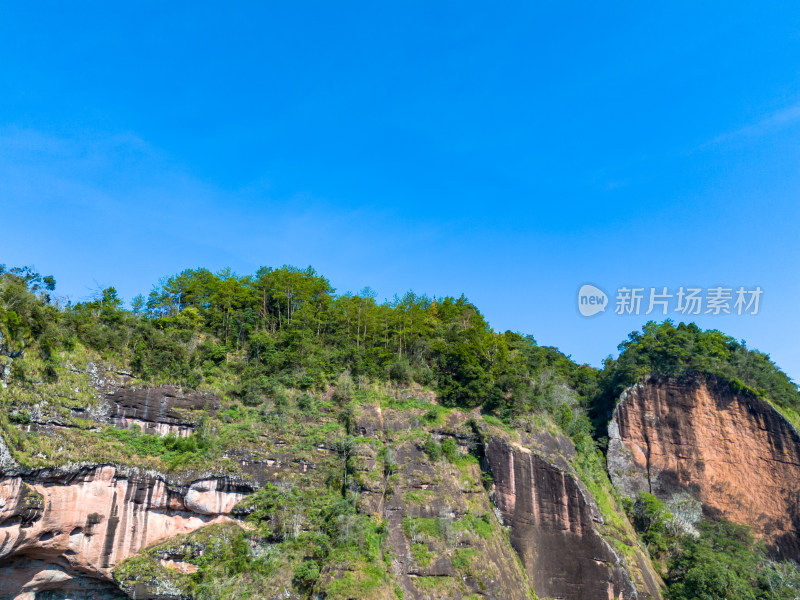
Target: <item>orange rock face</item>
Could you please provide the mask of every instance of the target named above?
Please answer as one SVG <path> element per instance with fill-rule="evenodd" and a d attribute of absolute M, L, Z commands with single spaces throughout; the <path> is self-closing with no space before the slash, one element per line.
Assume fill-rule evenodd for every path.
<path fill-rule="evenodd" d="M 612 481 L 621 492 L 633 497 L 640 491 L 650 492 L 666 501 L 677 494 L 688 493 L 701 502 L 705 515 L 748 525 L 769 545 L 778 557 L 800 559 L 800 437 L 795 429 L 768 403 L 749 393 L 734 394 L 727 383 L 700 376 L 680 378 L 651 378 L 625 391 L 609 426 L 608 466 Z"/>
<path fill-rule="evenodd" d="M 0 481 L 0 558 L 4 567 L 0 570 L 0 597 L 14 597 L 49 589 L 86 588 L 86 575 L 93 580 L 89 585 L 102 585 L 102 581 L 110 581 L 110 571 L 116 564 L 144 547 L 169 537 L 190 532 L 202 526 L 226 520 L 236 503 L 246 494 L 220 479 L 196 481 L 178 490 L 170 489 L 161 478 L 144 475 L 124 476 L 114 466 L 103 466 L 72 473 L 39 473 L 34 477 L 6 477 Z"/>

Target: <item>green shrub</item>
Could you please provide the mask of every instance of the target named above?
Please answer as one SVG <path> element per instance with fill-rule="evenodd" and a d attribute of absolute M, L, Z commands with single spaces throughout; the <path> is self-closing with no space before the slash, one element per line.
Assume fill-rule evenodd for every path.
<path fill-rule="evenodd" d="M 461 453 L 459 452 L 457 442 L 452 438 L 445 438 L 441 443 L 441 450 L 444 456 L 452 463 L 457 463 L 461 457 Z"/>
<path fill-rule="evenodd" d="M 319 577 L 320 573 L 319 565 L 315 561 L 307 560 L 304 561 L 295 568 L 293 582 L 296 586 L 303 588 L 308 588 L 313 587 Z"/>
<path fill-rule="evenodd" d="M 783 588 L 770 589 L 768 578 L 769 564 L 766 560 L 763 549 L 754 542 L 751 532 L 747 527 L 725 522 L 707 522 L 701 525 L 701 535 L 697 538 L 690 536 L 683 540 L 683 550 L 669 561 L 668 584 L 668 593 L 670 600 L 721 600 L 725 599 L 756 600 L 763 598 L 777 598 L 784 599 L 795 598 L 795 590 Z"/>
<path fill-rule="evenodd" d="M 490 538 L 496 528 L 493 520 L 491 514 L 487 512 L 481 515 L 480 517 L 472 513 L 468 513 L 458 520 L 455 525 L 457 529 L 471 532 L 482 538 Z"/>
<path fill-rule="evenodd" d="M 477 551 L 472 548 L 457 548 L 453 553 L 452 564 L 454 568 L 460 571 L 465 572 L 470 570 L 473 560 L 477 555 Z"/>
<path fill-rule="evenodd" d="M 434 556 L 429 550 L 426 544 L 422 543 L 411 543 L 411 553 L 416 563 L 420 566 L 424 567 L 430 564 Z"/>
<path fill-rule="evenodd" d="M 441 459 L 443 455 L 442 447 L 439 443 L 434 440 L 432 436 L 428 436 L 424 442 L 422 448 L 426 455 L 427 454 L 431 461 L 437 461 Z"/>
<path fill-rule="evenodd" d="M 671 539 L 667 529 L 672 516 L 666 508 L 665 504 L 653 495 L 645 492 L 639 492 L 638 497 L 631 507 L 631 512 L 634 526 L 641 535 L 649 550 L 654 556 L 660 556 L 667 552 L 671 543 Z"/>

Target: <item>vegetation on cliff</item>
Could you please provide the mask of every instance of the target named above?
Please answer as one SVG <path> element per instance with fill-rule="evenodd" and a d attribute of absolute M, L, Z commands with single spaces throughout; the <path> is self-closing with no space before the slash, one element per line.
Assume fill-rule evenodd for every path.
<path fill-rule="evenodd" d="M 583 416 L 595 390 L 596 370 L 586 365 L 578 365 L 554 348 L 538 346 L 531 336 L 494 332 L 477 309 L 463 297 L 430 298 L 412 293 L 380 304 L 368 287 L 359 294 L 336 295 L 327 280 L 310 268 L 261 268 L 255 276 L 238 276 L 229 271 L 188 270 L 163 280 L 147 297 L 134 298 L 128 311 L 114 288 L 103 289 L 92 301 L 61 305 L 53 295 L 56 281 L 27 269 L 0 269 L 0 360 L 10 364 L 6 380 L 24 388 L 39 380 L 53 384 L 70 376 L 63 366 L 67 356 L 93 354 L 110 363 L 126 366 L 142 383 L 168 383 L 215 391 L 240 404 L 243 413 L 269 400 L 279 406 L 289 394 L 318 393 L 334 388 L 335 400 L 346 404 L 355 389 L 375 383 L 405 387 L 415 384 L 434 391 L 441 405 L 468 409 L 480 407 L 507 420 L 534 413 L 544 414 L 570 434 L 579 446 L 592 450 L 589 421 Z M 15 413 L 26 419 L 25 408 Z M 2 357 L 18 356 L 12 362 Z"/>
<path fill-rule="evenodd" d="M 608 358 L 598 379 L 597 393 L 592 402 L 592 414 L 598 430 L 602 432 L 623 390 L 649 374 L 680 375 L 690 373 L 705 373 L 729 382 L 734 391 L 747 390 L 770 401 L 794 423 L 800 422 L 800 391 L 795 383 L 771 361 L 768 355 L 748 348 L 743 341 L 739 341 L 716 330 L 702 330 L 693 323 L 675 325 L 670 319 L 661 323 L 649 322 L 639 331 L 632 332 L 627 339 L 619 345 L 620 354 L 617 359 Z"/>
<path fill-rule="evenodd" d="M 632 521 L 642 536 L 652 556 L 662 568 L 670 600 L 724 600 L 734 598 L 746 600 L 794 600 L 800 593 L 800 568 L 792 561 L 777 562 L 769 558 L 762 544 L 757 543 L 748 527 L 724 521 L 703 520 L 697 527 L 687 531 L 680 521 L 680 515 L 673 515 L 663 503 L 651 494 L 641 492 L 637 500 L 627 506 Z"/>
<path fill-rule="evenodd" d="M 578 451 L 569 459 L 603 514 L 602 534 L 630 559 L 638 542 L 606 473 L 602 444 L 603 429 L 621 390 L 649 373 L 707 372 L 768 399 L 790 416 L 800 407 L 798 388 L 764 355 L 717 331 L 702 331 L 693 324 L 650 323 L 621 344 L 619 359 L 607 359 L 603 371 L 577 364 L 556 349 L 539 346 L 530 335 L 493 331 L 475 306 L 463 297 L 430 298 L 412 293 L 379 303 L 370 289 L 340 295 L 314 269 L 263 268 L 251 277 L 196 268 L 162 280 L 147 296 L 136 296 L 126 309 L 114 288 L 103 289 L 91 300 L 72 304 L 55 297 L 55 280 L 28 269 L 0 269 L 0 377 L 3 387 L 0 427 L 16 460 L 31 468 L 78 461 L 123 464 L 181 476 L 203 471 L 251 478 L 242 464 L 282 458 L 280 477 L 248 498 L 237 509 L 246 529 L 218 527 L 159 544 L 120 564 L 114 575 L 122 588 L 132 590 L 146 580 L 195 597 L 241 597 L 266 586 L 305 598 L 324 590 L 328 598 L 402 596 L 391 567 L 399 540 L 388 540 L 391 529 L 400 532 L 411 556 L 414 589 L 466 597 L 502 583 L 489 577 L 496 570 L 530 596 L 530 587 L 520 566 L 490 562 L 514 554 L 483 489 L 492 483 L 480 465 L 480 431 L 492 428 L 513 440 L 520 432 L 546 429 L 567 434 Z M 743 598 L 787 598 L 794 572 L 784 564 L 767 563 L 762 551 L 743 531 L 705 525 L 699 538 L 670 529 L 668 512 L 653 497 L 628 508 L 643 544 L 662 566 L 673 599 L 718 598 L 717 575 L 726 570 L 728 592 Z M 149 386 L 165 383 L 211 392 L 223 399 L 218 410 L 205 412 L 187 437 L 155 435 L 112 425 L 96 413 L 98 395 L 87 373 L 100 362 L 128 385 Z M 400 520 L 391 525 L 377 507 L 393 501 Z M 163 563 L 174 559 L 191 565 L 191 572 L 177 572 Z M 314 467 L 301 477 L 298 465 Z M 369 434 L 376 418 L 385 423 Z"/>
<path fill-rule="evenodd" d="M 6 351 L 20 351 L 34 339 L 45 358 L 58 348 L 71 348 L 77 341 L 111 359 L 125 359 L 141 379 L 169 381 L 194 387 L 229 380 L 231 372 L 239 374 L 240 388 L 235 391 L 245 403 L 257 403 L 258 397 L 275 384 L 302 389 L 323 389 L 346 370 L 354 378 L 381 379 L 435 386 L 444 405 L 470 407 L 486 404 L 503 411 L 520 412 L 540 406 L 547 390 L 524 385 L 531 376 L 547 370 L 587 397 L 591 393 L 595 370 L 577 365 L 555 349 L 538 347 L 530 336 L 493 332 L 477 309 L 463 297 L 430 298 L 412 293 L 381 304 L 367 287 L 361 294 L 336 295 L 327 280 L 312 269 L 261 268 L 255 276 L 238 276 L 226 270 L 216 274 L 203 269 L 189 270 L 165 280 L 151 292 L 147 301 L 140 296 L 133 300 L 131 310 L 124 310 L 114 288 L 106 288 L 92 301 L 60 306 L 50 298 L 56 282 L 27 269 L 0 270 L 0 330 Z"/>

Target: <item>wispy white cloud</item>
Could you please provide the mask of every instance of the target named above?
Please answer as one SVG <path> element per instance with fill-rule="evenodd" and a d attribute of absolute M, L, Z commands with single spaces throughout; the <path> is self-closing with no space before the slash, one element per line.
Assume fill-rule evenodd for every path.
<path fill-rule="evenodd" d="M 719 135 L 715 137 L 703 145 L 703 147 L 711 146 L 739 139 L 759 137 L 781 129 L 800 121 L 800 103 L 777 110 L 764 116 L 756 122 Z"/>
<path fill-rule="evenodd" d="M 229 266 L 240 272 L 254 271 L 259 265 L 312 264 L 322 271 L 363 271 L 365 281 L 351 286 L 355 288 L 375 280 L 369 273 L 378 272 L 412 247 L 438 247 L 451 225 L 419 219 L 412 223 L 391 206 L 365 206 L 346 209 L 299 190 L 289 198 L 271 197 L 269 182 L 259 181 L 235 190 L 225 189 L 192 173 L 190 169 L 133 133 L 61 136 L 34 130 L 0 127 L 0 204 L 5 222 L 21 225 L 0 231 L 0 263 L 18 264 L 40 263 L 45 270 L 64 272 L 68 263 L 77 274 L 88 270 L 102 281 L 117 281 L 116 271 L 123 268 L 141 291 L 141 282 L 188 267 L 205 266 L 213 269 Z"/>

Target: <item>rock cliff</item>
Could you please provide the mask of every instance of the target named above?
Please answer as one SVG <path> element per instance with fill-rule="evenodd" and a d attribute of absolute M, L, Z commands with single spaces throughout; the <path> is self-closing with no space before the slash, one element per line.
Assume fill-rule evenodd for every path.
<path fill-rule="evenodd" d="M 208 524 L 224 521 L 233 508 L 250 489 L 226 479 L 199 480 L 176 486 L 170 485 L 160 475 L 122 471 L 114 466 L 106 465 L 73 470 L 48 469 L 0 478 L 0 598 L 20 598 L 50 590 L 82 594 L 110 594 L 111 570 L 117 563 L 147 546 L 165 538 L 189 532 Z"/>
<path fill-rule="evenodd" d="M 0 484 L 0 598 L 33 598 L 48 592 L 59 598 L 115 598 L 127 595 L 140 599 L 178 598 L 185 594 L 180 573 L 191 573 L 199 556 L 194 536 L 208 525 L 232 524 L 242 516 L 233 508 L 248 494 L 267 481 L 315 488 L 345 463 L 346 486 L 357 492 L 358 511 L 385 523 L 390 579 L 370 592 L 377 598 L 394 598 L 400 590 L 406 599 L 485 597 L 500 600 L 525 600 L 534 590 L 539 597 L 589 600 L 661 598 L 658 577 L 636 544 L 632 530 L 621 536 L 606 525 L 597 504 L 570 463 L 576 452 L 568 438 L 543 432 L 514 434 L 482 423 L 476 415 L 447 409 L 427 410 L 363 404 L 351 413 L 348 427 L 355 445 L 331 452 L 324 443 L 313 449 L 317 464 L 294 457 L 291 444 L 277 445 L 267 459 L 252 460 L 248 453 L 229 455 L 247 479 L 208 475 L 186 481 L 128 467 L 109 465 L 23 469 L 0 444 L 5 475 Z M 162 391 L 113 394 L 134 417 L 144 417 L 140 410 L 174 402 Z M 147 576 L 138 577 L 129 567 L 120 580 L 113 571 L 119 564 L 147 548 L 152 558 Z M 322 571 L 317 587 L 321 592 L 333 582 L 362 577 L 345 562 Z M 295 598 L 290 570 L 276 581 L 273 597 Z M 153 422 L 166 423 L 169 408 L 160 414 Z M 165 540 L 189 539 L 167 547 Z"/>
<path fill-rule="evenodd" d="M 459 450 L 448 460 L 432 460 L 419 439 L 406 439 L 411 420 L 423 417 L 406 412 L 364 407 L 354 416 L 353 433 L 381 439 L 392 456 L 392 474 L 386 479 L 367 476 L 376 472 L 375 453 L 363 448 L 356 461 L 363 504 L 387 520 L 396 576 L 407 598 L 426 598 L 418 579 L 433 576 L 443 581 L 450 578 L 458 583 L 444 597 L 461 598 L 456 589 L 490 598 L 526 598 L 525 586 L 530 586 L 540 598 L 564 598 L 572 600 L 661 599 L 661 580 L 637 544 L 632 530 L 610 534 L 597 505 L 569 461 L 577 455 L 570 439 L 543 431 L 516 434 L 469 419 L 466 413 L 451 412 L 442 422 L 428 425 L 432 440 Z M 478 515 L 486 524 L 487 535 L 455 536 L 450 540 L 435 540 L 408 527 L 419 520 L 438 519 L 458 525 Z M 469 570 L 470 578 L 459 568 L 458 549 L 468 549 L 481 557 Z M 428 565 L 420 565 L 412 550 L 421 540 L 432 557 Z M 482 456 L 481 464 L 465 459 L 472 455 Z M 521 560 L 524 573 L 519 572 L 514 551 Z"/>
<path fill-rule="evenodd" d="M 360 510 L 386 520 L 388 532 L 387 541 L 393 556 L 392 567 L 393 576 L 406 599 L 421 600 L 433 597 L 460 599 L 480 597 L 499 600 L 522 600 L 530 598 L 531 586 L 499 521 L 483 484 L 480 464 L 470 452 L 478 440 L 463 413 L 452 412 L 438 422 L 420 426 L 424 415 L 419 411 L 397 410 L 374 405 L 361 407 L 352 420 L 352 433 L 359 433 L 365 441 L 355 448 L 351 466 L 360 491 Z M 440 455 L 438 450 L 444 440 L 450 440 L 450 456 Z M 408 433 L 416 428 L 420 431 L 415 436 Z M 382 447 L 382 457 L 374 450 Z"/>
<path fill-rule="evenodd" d="M 0 435 L 0 598 L 112 599 L 128 596 L 140 600 L 191 597 L 189 576 L 202 566 L 203 547 L 242 534 L 254 552 L 276 552 L 282 538 L 256 535 L 240 500 L 267 484 L 312 498 L 342 476 L 342 495 L 355 498 L 356 510 L 384 528 L 384 573 L 377 577 L 349 559 L 324 564 L 315 583 L 301 594 L 294 578 L 300 555 L 283 564 L 270 581 L 270 598 L 303 598 L 361 584 L 375 576 L 369 597 L 392 599 L 401 593 L 408 600 L 432 598 L 522 600 L 532 597 L 601 600 L 660 599 L 660 583 L 623 515 L 614 527 L 607 526 L 598 505 L 571 464 L 576 452 L 568 438 L 540 431 L 514 432 L 484 421 L 478 413 L 442 408 L 428 399 L 363 401 L 346 410 L 321 400 L 313 419 L 285 418 L 286 406 L 250 411 L 220 407 L 220 397 L 170 386 L 142 387 L 125 372 L 90 364 L 67 373 L 72 390 L 37 387 L 9 398 L 13 420 L 4 424 L 8 445 Z M 222 427 L 250 419 L 209 461 L 176 471 L 163 470 L 159 452 L 174 452 L 151 436 L 191 435 L 206 418 L 218 434 Z M 102 458 L 102 441 L 115 445 L 120 460 Z M 314 514 L 308 505 L 297 508 L 297 536 L 303 526 L 302 515 Z M 91 456 L 81 454 L 84 440 L 94 444 Z M 162 441 L 196 443 L 198 437 Z M 136 443 L 150 444 L 138 454 Z"/>
<path fill-rule="evenodd" d="M 230 521 L 229 515 L 238 502 L 253 489 L 252 483 L 212 473 L 200 474 L 193 478 L 168 476 L 152 471 L 116 464 L 96 464 L 75 462 L 81 455 L 70 455 L 71 463 L 47 468 L 29 468 L 18 463 L 0 434 L 0 599 L 69 598 L 73 600 L 125 597 L 112 582 L 111 569 L 121 561 L 153 543 L 215 523 Z M 83 402 L 73 399 L 70 415 L 102 425 L 111 424 L 122 429 L 134 426 L 145 434 L 186 436 L 194 431 L 203 414 L 213 414 L 220 404 L 213 394 L 186 393 L 174 386 L 127 388 L 128 374 L 90 363 L 86 369 L 72 369 L 79 383 L 88 378 Z M 29 421 L 17 427 L 36 436 L 57 436 L 75 426 L 55 401 L 46 406 L 39 402 Z"/>
<path fill-rule="evenodd" d="M 174 434 L 180 436 L 188 436 L 195 430 L 203 414 L 213 414 L 219 407 L 219 398 L 215 395 L 206 393 L 188 392 L 174 386 L 162 386 L 154 388 L 142 388 L 120 387 L 105 395 L 103 407 L 107 415 L 107 421 L 119 428 L 126 428 L 137 425 L 143 432 L 158 435 Z"/>
<path fill-rule="evenodd" d="M 800 435 L 769 403 L 748 392 L 735 392 L 729 383 L 708 377 L 697 375 L 679 378 L 651 377 L 629 388 L 623 393 L 609 426 L 608 467 L 613 483 L 624 494 L 633 497 L 640 491 L 650 492 L 666 501 L 688 494 L 700 502 L 706 516 L 725 519 L 753 527 L 755 533 L 764 539 L 777 557 L 800 559 Z"/>
<path fill-rule="evenodd" d="M 565 458 L 575 454 L 571 442 L 562 436 L 557 437 L 541 432 L 535 438 L 525 435 L 519 444 L 492 435 L 486 442 L 485 459 L 493 478 L 493 498 L 504 524 L 510 528 L 511 541 L 521 558 L 535 590 L 540 597 L 592 600 L 647 598 L 660 598 L 659 579 L 637 547 L 628 547 L 629 560 L 599 533 L 604 521 L 597 506 Z"/>

